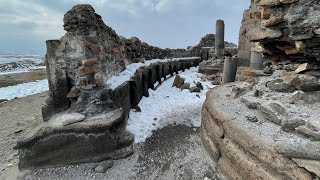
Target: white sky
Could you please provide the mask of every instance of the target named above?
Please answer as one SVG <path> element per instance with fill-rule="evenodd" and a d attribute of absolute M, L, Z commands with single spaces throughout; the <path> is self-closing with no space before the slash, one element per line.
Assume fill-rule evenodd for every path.
<path fill-rule="evenodd" d="M 62 25 L 63 14 L 75 4 L 84 3 L 92 4 L 98 14 L 100 14 L 107 25 L 112 27 L 119 35 L 129 38 L 135 36 L 150 44 L 164 48 L 185 48 L 190 45 L 196 45 L 205 34 L 214 33 L 215 29 L 215 20 L 220 19 L 225 20 L 226 28 L 226 40 L 237 43 L 239 30 L 242 18 L 243 11 L 249 7 L 250 0 L 9 0 L 0 0 L 0 54 L 16 54 L 31 53 L 42 54 L 46 52 L 45 44 L 45 40 L 50 39 L 59 39 L 64 33 Z"/>

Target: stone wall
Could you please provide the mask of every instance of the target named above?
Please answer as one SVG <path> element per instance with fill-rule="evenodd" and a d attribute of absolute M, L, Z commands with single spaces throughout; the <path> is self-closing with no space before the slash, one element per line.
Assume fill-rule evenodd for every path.
<path fill-rule="evenodd" d="M 154 59 L 175 58 L 197 56 L 200 56 L 196 54 L 192 54 L 191 51 L 188 51 L 184 49 L 173 49 L 165 48 L 167 49 L 162 49 L 158 47 L 152 46 L 144 42 L 142 42 L 136 37 L 129 38 L 131 39 L 122 38 L 123 43 L 124 42 L 126 54 L 128 59 L 132 62 L 141 62 L 145 59 L 146 60 Z"/>
<path fill-rule="evenodd" d="M 224 86 L 218 86 L 207 93 L 207 97 L 202 109 L 202 118 L 200 134 L 203 144 L 211 159 L 217 166 L 219 173 L 227 179 L 261 179 L 265 180 L 294 179 L 298 180 L 303 179 L 308 180 L 319 179 L 320 166 L 319 165 L 320 155 L 319 150 L 320 146 L 319 141 L 314 139 L 315 134 L 319 135 L 317 119 L 313 119 L 320 110 L 311 106 L 319 106 L 319 104 L 314 104 L 309 107 L 304 108 L 298 105 L 289 108 L 289 103 L 285 99 L 294 94 L 285 94 L 275 99 L 273 98 L 266 100 L 266 97 L 275 97 L 275 94 L 265 91 L 259 91 L 264 88 L 265 80 L 257 88 L 254 84 L 244 83 L 235 83 Z M 301 109 L 306 109 L 302 112 L 311 115 L 309 118 L 294 118 L 298 113 L 302 114 Z M 309 98 L 315 95 L 305 94 Z"/>
<path fill-rule="evenodd" d="M 319 63 L 320 57 L 320 44 L 319 46 L 320 39 L 319 35 L 320 33 L 319 28 L 320 20 L 320 9 L 318 4 L 318 0 L 255 0 L 251 2 L 250 8 L 248 11 L 249 19 L 250 23 L 245 26 L 247 26 L 245 35 L 248 40 L 255 43 L 255 51 L 261 51 L 270 59 L 277 61 L 288 60 L 293 61 L 304 62 Z"/>
<path fill-rule="evenodd" d="M 156 82 L 162 83 L 162 78 L 166 79 L 168 75 L 176 74 L 180 71 L 194 66 L 198 66 L 200 62 L 200 58 L 188 58 L 186 59 L 177 59 L 173 61 L 167 61 L 155 63 L 139 68 L 132 77 L 113 90 L 105 88 L 92 95 L 98 100 L 103 99 L 109 101 L 114 107 L 106 112 L 93 117 L 87 116 L 80 120 L 76 118 L 82 114 L 65 112 L 56 114 L 47 122 L 39 127 L 32 133 L 17 142 L 17 147 L 19 150 L 19 168 L 22 169 L 46 167 L 53 167 L 79 163 L 96 162 L 108 159 L 115 159 L 124 158 L 133 154 L 133 147 L 134 135 L 124 130 L 129 116 L 130 109 L 137 107 L 143 96 L 148 97 L 148 89 L 153 88 Z M 71 118 L 66 120 L 67 116 Z"/>

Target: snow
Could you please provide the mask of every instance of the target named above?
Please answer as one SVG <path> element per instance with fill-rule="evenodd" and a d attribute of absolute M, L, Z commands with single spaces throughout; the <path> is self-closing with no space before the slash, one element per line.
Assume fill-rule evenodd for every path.
<path fill-rule="evenodd" d="M 0 88 L 0 99 L 5 99 L 10 100 L 15 98 L 16 97 L 23 97 L 39 93 L 43 92 L 48 90 L 48 80 L 46 79 L 42 80 L 39 80 L 35 82 L 32 82 L 20 84 L 13 86 L 11 86 Z"/>
<path fill-rule="evenodd" d="M 20 73 L 32 71 L 32 70 L 45 69 L 45 66 L 41 66 L 42 63 L 43 65 L 44 60 L 44 56 L 42 55 L 0 55 L 0 75 L 9 74 Z"/>
<path fill-rule="evenodd" d="M 201 123 L 201 109 L 202 105 L 205 101 L 206 93 L 209 89 L 214 87 L 211 82 L 205 81 L 207 82 L 201 81 L 201 74 L 197 73 L 198 69 L 194 67 L 179 74 L 179 75 L 186 77 L 190 80 L 195 81 L 200 81 L 205 89 L 198 93 L 190 93 L 189 90 L 184 90 L 182 91 L 176 87 L 172 87 L 173 82 L 175 77 L 173 77 L 163 82 L 163 83 L 158 89 L 154 91 L 150 89 L 149 92 L 150 96 L 147 98 L 143 97 L 139 104 L 140 109 L 141 107 L 141 112 L 135 112 L 135 110 L 131 110 L 129 117 L 128 123 L 127 130 L 131 132 L 135 135 L 135 142 L 140 143 L 145 142 L 146 138 L 150 137 L 153 131 L 174 123 L 179 124 L 184 124 L 189 126 L 200 127 Z"/>
<path fill-rule="evenodd" d="M 3 64 L 17 62 L 31 62 L 37 64 L 39 64 L 43 62 L 44 61 L 43 59 L 43 55 L 0 55 L 0 64 Z"/>
<path fill-rule="evenodd" d="M 111 77 L 111 78 L 107 80 L 107 85 L 113 90 L 115 89 L 122 84 L 127 81 L 135 74 L 136 70 L 140 68 L 141 67 L 148 66 L 151 64 L 159 62 L 177 61 L 182 60 L 186 60 L 195 59 L 199 57 L 188 57 L 186 58 L 182 58 L 164 59 L 158 59 L 148 60 L 143 63 L 137 63 L 129 64 L 124 71 L 122 71 L 119 75 L 115 75 Z"/>

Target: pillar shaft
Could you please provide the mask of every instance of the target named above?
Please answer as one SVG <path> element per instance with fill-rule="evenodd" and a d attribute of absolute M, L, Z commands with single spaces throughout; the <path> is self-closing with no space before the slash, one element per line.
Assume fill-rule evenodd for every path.
<path fill-rule="evenodd" d="M 215 43 L 215 55 L 219 58 L 223 57 L 224 53 L 224 41 L 225 29 L 225 25 L 223 20 L 217 20 L 216 25 Z"/>
<path fill-rule="evenodd" d="M 238 62 L 238 58 L 228 57 L 226 57 L 224 64 L 223 76 L 222 83 L 223 84 L 231 82 L 234 82 L 236 77 L 237 67 Z"/>
<path fill-rule="evenodd" d="M 263 68 L 263 63 L 264 59 L 263 58 L 262 53 L 257 52 L 253 51 L 251 51 L 250 62 L 250 67 L 251 67 L 258 70 L 262 70 Z"/>

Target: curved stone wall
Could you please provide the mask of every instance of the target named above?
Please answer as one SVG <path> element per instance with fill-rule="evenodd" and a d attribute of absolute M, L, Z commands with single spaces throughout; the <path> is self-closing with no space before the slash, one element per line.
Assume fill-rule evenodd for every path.
<path fill-rule="evenodd" d="M 268 180 L 272 179 L 276 180 L 283 179 L 295 179 L 297 180 L 306 179 L 310 180 L 319 178 L 320 145 L 319 141 L 311 141 L 307 138 L 302 137 L 290 133 L 286 133 L 280 130 L 280 126 L 272 122 L 263 120 L 263 116 L 259 114 L 255 114 L 256 118 L 251 118 L 250 113 L 254 112 L 241 102 L 241 98 L 233 98 L 235 94 L 235 84 L 231 84 L 224 86 L 219 86 L 211 90 L 207 94 L 207 98 L 202 109 L 202 123 L 200 133 L 203 145 L 210 156 L 211 160 L 217 164 L 218 170 L 226 179 L 263 179 Z M 249 107 L 254 108 L 255 103 L 250 103 Z"/>
<path fill-rule="evenodd" d="M 126 157 L 133 154 L 133 149 L 134 135 L 124 130 L 125 129 L 131 108 L 135 108 L 139 103 L 143 96 L 148 97 L 148 88 L 154 88 L 155 82 L 161 84 L 162 78 L 166 79 L 170 75 L 194 66 L 198 66 L 200 62 L 200 58 L 187 58 L 185 59 L 178 59 L 162 62 L 152 63 L 148 66 L 144 66 L 138 69 L 132 77 L 113 90 L 108 90 L 98 93 L 100 95 L 107 93 L 102 96 L 111 97 L 110 103 L 114 105 L 112 110 L 102 116 L 96 117 L 89 117 L 80 122 L 65 126 L 61 121 L 63 114 L 57 114 L 44 124 L 39 127 L 31 134 L 23 139 L 18 141 L 16 148 L 19 148 L 19 169 L 25 169 L 35 167 L 52 167 L 78 163 L 96 162 L 108 159 L 117 159 Z"/>

